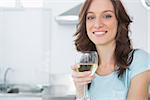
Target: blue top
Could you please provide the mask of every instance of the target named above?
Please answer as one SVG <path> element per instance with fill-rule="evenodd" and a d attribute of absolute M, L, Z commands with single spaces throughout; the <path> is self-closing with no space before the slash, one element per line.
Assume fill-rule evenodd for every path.
<path fill-rule="evenodd" d="M 136 50 L 134 53 L 133 60 L 129 67 L 124 74 L 122 79 L 118 78 L 117 73 L 115 71 L 110 74 L 105 76 L 101 76 L 96 74 L 96 78 L 92 81 L 91 86 L 89 90 L 89 95 L 91 99 L 92 100 L 126 100 L 126 99 L 132 78 L 141 73 L 145 71 L 150 70 L 150 55 L 144 51 L 142 50 Z"/>

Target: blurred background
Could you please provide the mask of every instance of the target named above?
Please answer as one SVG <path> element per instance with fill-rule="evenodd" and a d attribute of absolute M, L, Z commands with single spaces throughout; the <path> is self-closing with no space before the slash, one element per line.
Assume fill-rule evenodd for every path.
<path fill-rule="evenodd" d="M 67 89 L 67 95 L 71 95 L 71 96 L 75 94 L 75 90 L 73 82 L 71 78 L 71 67 L 74 63 L 74 55 L 76 51 L 74 45 L 74 41 L 73 34 L 75 33 L 76 27 L 78 20 L 78 16 L 81 4 L 85 1 L 83 0 L 0 0 L 0 83 L 3 85 L 4 81 L 9 84 L 27 84 L 39 86 L 52 86 L 54 85 L 59 87 L 54 88 L 55 92 L 61 95 L 64 93 L 63 89 Z M 150 8 L 150 4 L 149 0 L 122 0 L 127 10 L 133 21 L 131 25 L 131 30 L 130 34 L 134 48 L 139 48 L 144 50 L 150 53 Z M 58 91 L 57 92 L 57 88 L 61 89 L 62 92 Z M 40 94 L 37 96 L 41 99 L 41 98 Z M 16 100 L 22 100 L 21 98 Z M 63 88 L 62 87 L 66 86 L 66 88 Z M 1 99 L 0 95 L 0 100 L 5 100 Z M 63 100 L 67 100 L 66 98 Z"/>

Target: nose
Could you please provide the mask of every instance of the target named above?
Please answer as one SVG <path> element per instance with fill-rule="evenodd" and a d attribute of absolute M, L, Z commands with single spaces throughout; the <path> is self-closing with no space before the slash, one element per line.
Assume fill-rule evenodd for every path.
<path fill-rule="evenodd" d="M 99 18 L 97 19 L 96 19 L 94 24 L 94 28 L 98 29 L 102 27 L 103 27 L 104 24 L 103 23 L 101 19 Z"/>

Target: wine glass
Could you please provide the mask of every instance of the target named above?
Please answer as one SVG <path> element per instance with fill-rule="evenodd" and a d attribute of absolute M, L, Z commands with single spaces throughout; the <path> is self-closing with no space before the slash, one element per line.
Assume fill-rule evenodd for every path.
<path fill-rule="evenodd" d="M 98 66 L 98 55 L 96 51 L 87 51 L 83 52 L 78 52 L 76 56 L 76 62 L 79 67 L 78 69 L 77 67 L 77 70 L 78 72 L 91 71 L 91 75 L 93 75 L 95 72 Z M 90 100 L 90 97 L 88 95 L 88 85 L 85 85 L 84 88 L 84 93 L 83 100 Z"/>

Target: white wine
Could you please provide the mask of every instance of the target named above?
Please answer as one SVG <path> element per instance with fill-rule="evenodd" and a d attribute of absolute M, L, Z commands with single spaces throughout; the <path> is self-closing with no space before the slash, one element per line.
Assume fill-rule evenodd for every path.
<path fill-rule="evenodd" d="M 98 55 L 96 51 L 79 51 L 78 53 L 77 51 L 76 59 L 75 57 L 77 67 L 76 70 L 76 71 L 80 73 L 84 73 L 85 71 L 89 71 L 92 73 L 89 75 L 84 77 L 86 77 L 94 75 L 95 71 L 96 72 L 98 65 Z M 86 100 L 90 100 L 90 95 L 89 97 L 87 90 L 88 92 L 88 84 L 86 84 L 83 86 L 84 92 L 83 90 L 84 95 L 83 93 L 83 98 L 81 99 Z"/>
<path fill-rule="evenodd" d="M 79 68 L 77 70 L 78 72 L 91 71 L 93 73 L 90 75 L 93 75 L 97 69 L 97 64 L 92 64 L 87 63 L 83 64 L 79 64 Z"/>

